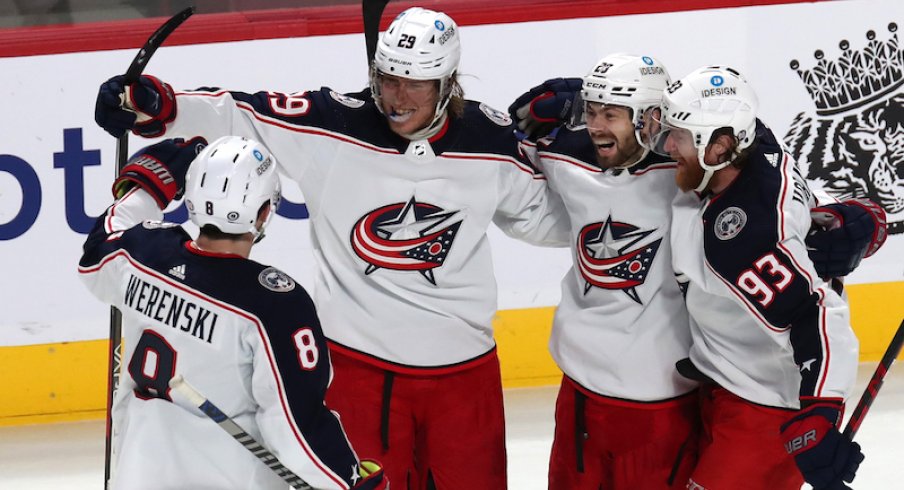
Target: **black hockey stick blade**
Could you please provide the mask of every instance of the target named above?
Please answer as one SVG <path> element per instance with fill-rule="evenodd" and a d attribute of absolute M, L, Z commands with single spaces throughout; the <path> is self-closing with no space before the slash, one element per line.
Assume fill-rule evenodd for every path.
<path fill-rule="evenodd" d="M 125 85 L 137 82 L 152 56 L 170 34 L 195 12 L 195 6 L 190 6 L 177 13 L 160 26 L 147 40 L 144 45 L 138 52 L 125 73 L 124 78 Z M 117 177 L 128 158 L 128 131 L 117 141 Z"/>
<path fill-rule="evenodd" d="M 362 9 L 367 55 L 368 67 L 372 62 L 375 55 L 379 32 L 380 21 L 384 10 L 390 0 L 362 0 Z"/>
<path fill-rule="evenodd" d="M 133 83 L 137 81 L 139 76 L 144 70 L 149 60 L 154 53 L 171 33 L 177 28 L 195 12 L 195 6 L 190 6 L 177 13 L 169 19 L 163 24 L 148 38 L 143 47 L 139 50 L 125 74 L 125 83 Z"/>
<path fill-rule="evenodd" d="M 857 405 L 843 432 L 848 438 L 852 440 L 866 416 L 868 411 L 875 399 L 884 381 L 885 376 L 900 353 L 904 344 L 904 321 L 903 319 L 892 340 L 886 350 Z"/>

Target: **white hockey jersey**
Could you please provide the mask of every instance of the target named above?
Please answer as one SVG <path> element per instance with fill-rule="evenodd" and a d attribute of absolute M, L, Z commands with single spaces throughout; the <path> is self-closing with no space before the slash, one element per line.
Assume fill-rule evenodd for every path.
<path fill-rule="evenodd" d="M 589 162 L 595 162 L 595 147 L 585 129 L 573 131 L 562 127 L 553 141 L 541 141 L 538 147 L 542 170 L 547 176 L 549 185 L 562 199 L 571 227 L 569 240 L 574 264 L 562 281 L 562 299 L 556 311 L 549 350 L 564 373 L 583 387 L 601 395 L 635 401 L 660 401 L 686 394 L 696 387 L 696 383 L 679 375 L 675 368 L 675 362 L 687 356 L 690 340 L 686 309 L 672 269 L 669 235 L 672 199 L 677 192 L 674 182 L 675 164 L 652 154 L 629 170 L 602 170 Z"/>
<path fill-rule="evenodd" d="M 429 368 L 454 369 L 495 349 L 490 322 L 496 310 L 497 292 L 486 229 L 494 223 L 511 236 L 542 241 L 561 223 L 543 220 L 548 205 L 545 178 L 529 165 L 521 154 L 508 116 L 479 103 L 467 101 L 463 117 L 450 117 L 440 133 L 429 140 L 409 141 L 393 133 L 372 100 L 339 94 L 326 88 L 317 91 L 289 94 L 266 92 L 193 91 L 176 93 L 178 115 L 167 131 L 168 136 L 201 135 L 211 139 L 227 134 L 243 135 L 260 141 L 274 154 L 284 173 L 299 184 L 309 210 L 318 271 L 314 288 L 318 310 L 331 346 L 388 369 Z"/>
<path fill-rule="evenodd" d="M 675 269 L 685 289 L 693 342 L 690 358 L 699 370 L 736 395 L 758 404 L 797 409 L 800 402 L 815 398 L 847 399 L 855 380 L 858 358 L 858 342 L 850 327 L 848 305 L 815 273 L 803 240 L 810 227 L 811 194 L 793 159 L 784 151 L 769 129 L 759 123 L 756 150 L 731 186 L 719 194 L 701 197 L 694 192 L 678 194 L 673 205 L 672 249 Z"/>
<path fill-rule="evenodd" d="M 113 488 L 126 490 L 205 489 L 287 489 L 285 482 L 209 418 L 170 390 L 167 382 L 178 373 L 279 458 L 284 465 L 316 488 L 347 489 L 357 480 L 358 459 L 351 448 L 337 416 L 322 403 L 331 375 L 329 352 L 312 301 L 303 288 L 279 270 L 235 255 L 214 254 L 195 249 L 189 236 L 179 225 L 144 220 L 163 218 L 155 200 L 143 190 L 132 190 L 101 216 L 88 236 L 79 266 L 80 277 L 94 295 L 122 311 L 122 373 L 113 406 Z"/>

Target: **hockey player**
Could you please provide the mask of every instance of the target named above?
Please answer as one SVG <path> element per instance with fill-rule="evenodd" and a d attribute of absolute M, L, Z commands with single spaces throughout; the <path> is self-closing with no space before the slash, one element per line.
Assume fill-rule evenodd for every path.
<path fill-rule="evenodd" d="M 280 459 L 283 464 L 315 488 L 368 490 L 388 487 L 377 463 L 357 460 L 337 416 L 323 404 L 331 374 L 330 355 L 312 301 L 303 288 L 282 271 L 247 259 L 254 242 L 260 239 L 280 197 L 275 160 L 262 145 L 240 137 L 222 137 L 205 148 L 203 138 L 166 140 L 144 149 L 129 161 L 114 184 L 115 203 L 98 220 L 87 238 L 78 273 L 94 295 L 122 311 L 124 372 L 113 405 L 113 446 L 116 459 L 111 488 L 133 490 L 203 488 L 234 489 L 287 489 L 286 482 L 195 408 L 170 391 L 168 381 L 181 374 Z M 178 225 L 160 222 L 162 211 L 183 189 L 191 220 L 201 229 L 195 241 Z"/>
<path fill-rule="evenodd" d="M 556 406 L 556 427 L 549 467 L 549 489 L 685 489 L 695 463 L 698 426 L 697 381 L 682 377 L 675 369 L 676 362 L 686 357 L 691 344 L 687 312 L 671 266 L 671 202 L 677 192 L 674 182 L 677 166 L 670 158 L 651 153 L 651 126 L 665 88 L 671 83 L 666 68 L 653 57 L 617 54 L 603 57 L 583 79 L 552 79 L 519 97 L 509 109 L 521 128 L 533 138 L 555 128 L 554 137 L 539 140 L 538 151 L 550 188 L 562 198 L 570 225 L 574 265 L 562 282 L 562 299 L 556 311 L 550 344 L 551 353 L 564 375 Z M 821 245 L 820 260 L 835 272 L 850 272 L 870 240 L 852 240 L 833 231 L 813 235 Z M 884 228 L 859 206 L 832 206 L 851 217 L 849 226 Z M 559 126 L 570 115 L 573 105 L 577 112 L 572 124 Z"/>
<path fill-rule="evenodd" d="M 662 90 L 671 82 L 665 67 L 652 57 L 616 54 L 602 58 L 582 81 L 575 122 L 558 128 L 555 138 L 539 140 L 538 151 L 550 188 L 562 198 L 571 227 L 570 238 L 574 265 L 562 281 L 562 299 L 556 311 L 549 350 L 564 375 L 556 403 L 556 427 L 549 468 L 550 490 L 598 489 L 684 489 L 695 460 L 696 383 L 675 373 L 674 363 L 685 356 L 690 342 L 687 320 L 682 299 L 671 268 L 669 237 L 675 163 L 649 151 L 647 132 L 650 111 L 659 105 Z M 577 83 L 564 80 L 556 82 L 559 93 L 536 89 L 518 100 L 510 110 L 517 119 L 535 124 L 520 107 L 535 103 L 568 105 L 561 99 Z"/>
<path fill-rule="evenodd" d="M 318 262 L 315 297 L 330 345 L 335 376 L 326 400 L 340 413 L 355 449 L 380 457 L 390 480 L 414 489 L 426 488 L 429 480 L 439 489 L 503 489 L 506 485 L 502 389 L 491 324 L 497 296 L 487 232 L 492 222 L 512 236 L 545 240 L 560 223 L 539 221 L 547 206 L 545 179 L 523 159 L 508 116 L 481 103 L 464 100 L 457 78 L 460 55 L 459 28 L 449 16 L 438 12 L 413 7 L 401 13 L 380 37 L 370 78 L 372 101 L 324 90 L 289 94 L 266 92 L 251 94 L 223 90 L 176 92 L 154 77 L 142 77 L 140 83 L 124 88 L 117 77 L 101 86 L 97 107 L 97 123 L 116 136 L 131 128 L 141 135 L 238 134 L 259 137 L 279 160 L 283 171 L 299 184 L 311 215 L 312 238 Z M 128 94 L 123 108 L 119 100 L 124 90 Z"/>
<path fill-rule="evenodd" d="M 704 383 L 701 455 L 688 489 L 799 489 L 804 479 L 817 489 L 846 489 L 863 458 L 859 445 L 843 436 L 837 428 L 855 380 L 859 345 L 850 326 L 847 304 L 818 275 L 808 255 L 805 240 L 811 226 L 811 194 L 794 160 L 784 150 L 771 131 L 757 119 L 758 100 L 750 85 L 735 69 L 705 66 L 669 86 L 663 96 L 661 146 L 677 163 L 676 182 L 683 192 L 673 202 L 672 248 L 674 268 L 683 290 L 690 319 L 692 344 L 689 358 L 678 365 L 683 373 Z M 870 251 L 882 244 L 877 236 Z"/>

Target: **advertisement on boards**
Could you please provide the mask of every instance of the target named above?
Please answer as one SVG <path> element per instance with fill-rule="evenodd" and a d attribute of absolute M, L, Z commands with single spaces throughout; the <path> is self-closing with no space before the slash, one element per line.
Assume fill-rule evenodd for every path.
<path fill-rule="evenodd" d="M 743 73 L 759 94 L 762 119 L 782 138 L 812 184 L 840 198 L 867 197 L 880 204 L 888 215 L 890 237 L 886 245 L 848 278 L 848 285 L 904 282 L 904 51 L 899 30 L 904 24 L 904 7 L 896 0 L 854 0 L 784 5 L 463 27 L 461 79 L 467 96 L 503 111 L 516 96 L 547 78 L 584 75 L 601 56 L 616 52 L 647 54 L 662 59 L 675 79 L 703 65 L 730 65 Z M 101 339 L 107 337 L 108 311 L 81 286 L 76 269 L 86 232 L 111 201 L 110 187 L 115 171 L 115 140 L 93 123 L 94 99 L 101 82 L 126 70 L 135 50 L 116 50 L 0 59 L 0 92 L 5 108 L 0 127 L 0 267 L 4 271 L 0 346 Z M 339 92 L 356 92 L 368 84 L 361 34 L 162 47 L 145 70 L 180 89 L 214 86 L 244 91 L 270 90 L 289 93 L 328 86 Z M 491 235 L 499 287 L 499 308 L 504 310 L 552 306 L 558 301 L 559 282 L 571 264 L 568 251 L 543 249 L 519 243 L 494 230 Z M 304 286 L 313 284 L 314 265 L 304 198 L 291 182 L 284 186 L 286 198 L 253 259 L 278 264 Z M 187 218 L 184 208 L 173 207 L 166 218 L 181 223 Z M 133 151 L 154 141 L 131 137 Z"/>

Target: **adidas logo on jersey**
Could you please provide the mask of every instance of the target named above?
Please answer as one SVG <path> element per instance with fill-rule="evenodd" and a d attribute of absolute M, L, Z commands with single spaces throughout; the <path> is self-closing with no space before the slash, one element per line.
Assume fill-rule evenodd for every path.
<path fill-rule="evenodd" d="M 185 280 L 185 274 L 186 268 L 185 264 L 172 267 L 168 272 L 171 275 L 181 280 Z"/>
<path fill-rule="evenodd" d="M 773 167 L 777 167 L 778 163 L 779 155 L 775 153 L 768 153 L 764 155 L 767 160 Z"/>

